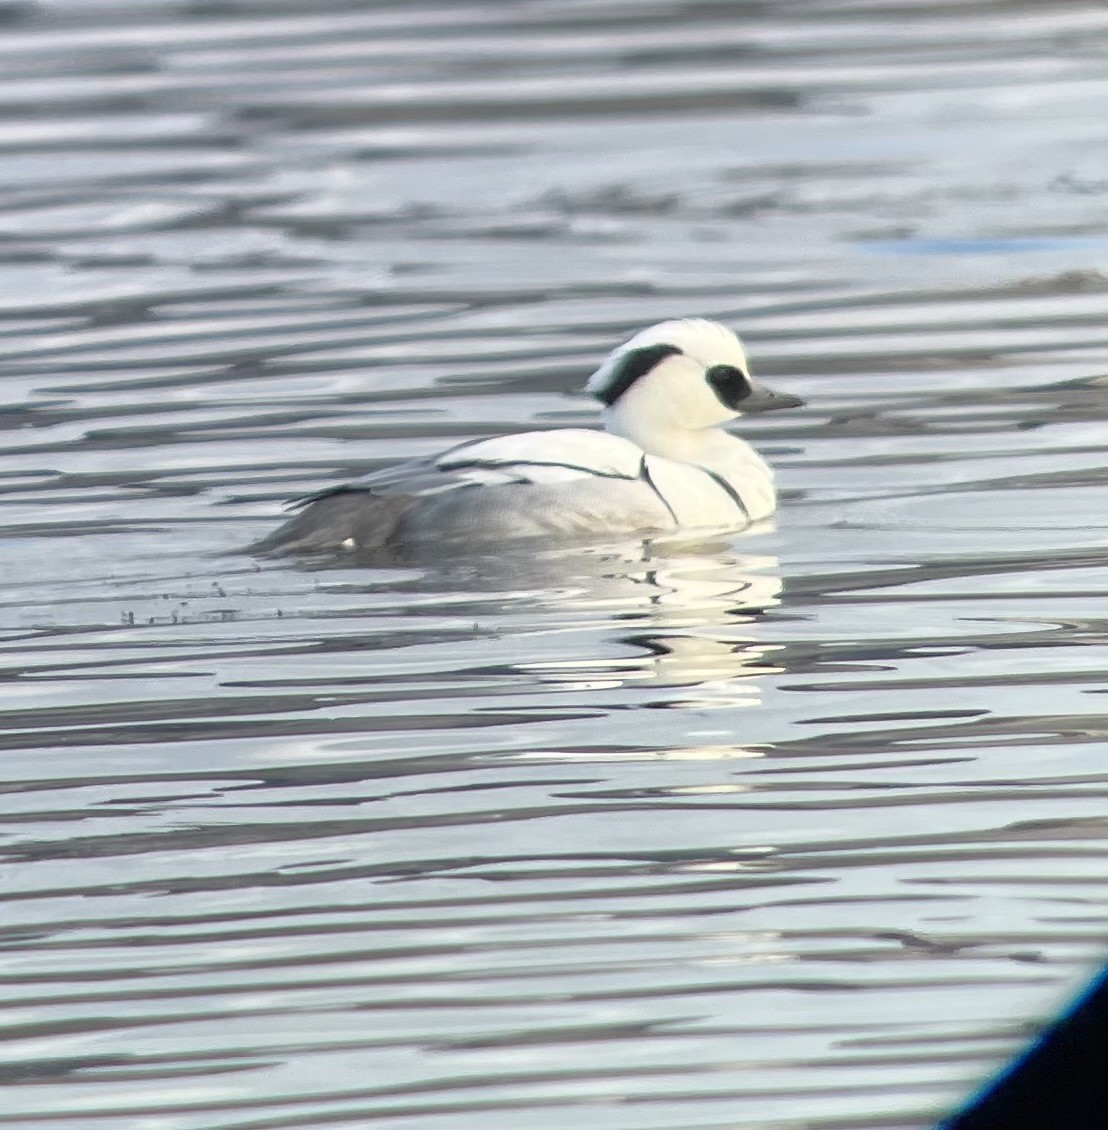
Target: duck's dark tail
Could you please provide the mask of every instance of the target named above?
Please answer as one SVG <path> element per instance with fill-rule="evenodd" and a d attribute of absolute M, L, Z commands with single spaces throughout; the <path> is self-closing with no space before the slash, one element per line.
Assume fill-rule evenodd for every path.
<path fill-rule="evenodd" d="M 414 500 L 409 496 L 377 496 L 364 489 L 351 490 L 339 489 L 319 497 L 274 531 L 249 547 L 249 552 L 261 554 L 280 554 L 354 552 L 360 555 L 390 554 L 401 545 L 403 518 Z"/>

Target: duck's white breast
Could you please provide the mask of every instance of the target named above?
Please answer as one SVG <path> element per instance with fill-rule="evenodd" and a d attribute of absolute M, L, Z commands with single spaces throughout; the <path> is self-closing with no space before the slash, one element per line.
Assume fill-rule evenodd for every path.
<path fill-rule="evenodd" d="M 645 461 L 644 473 L 672 513 L 676 525 L 683 527 L 703 527 L 741 524 L 749 520 L 749 514 L 741 495 L 722 477 L 702 468 L 657 457 L 648 456 Z"/>

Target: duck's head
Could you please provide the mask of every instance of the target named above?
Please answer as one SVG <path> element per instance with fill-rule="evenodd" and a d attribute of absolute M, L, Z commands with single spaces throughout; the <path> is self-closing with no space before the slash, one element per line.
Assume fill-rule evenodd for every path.
<path fill-rule="evenodd" d="M 745 413 L 800 406 L 803 402 L 792 395 L 772 393 L 751 378 L 741 342 L 734 332 L 720 324 L 699 317 L 662 322 L 645 329 L 614 350 L 589 380 L 586 390 L 621 417 L 635 417 L 674 429 L 693 430 L 718 426 Z"/>

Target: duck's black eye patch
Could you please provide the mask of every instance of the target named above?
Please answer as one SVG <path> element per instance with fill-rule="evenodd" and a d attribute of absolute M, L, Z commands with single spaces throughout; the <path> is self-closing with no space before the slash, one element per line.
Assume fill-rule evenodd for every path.
<path fill-rule="evenodd" d="M 599 400 L 607 406 L 611 406 L 639 379 L 648 373 L 665 358 L 683 352 L 677 347 L 670 344 L 658 344 L 628 351 L 620 356 L 613 364 L 610 379 L 605 387 L 598 390 L 595 394 Z"/>
<path fill-rule="evenodd" d="M 706 378 L 718 399 L 728 408 L 738 410 L 741 401 L 750 395 L 753 390 L 747 377 L 740 369 L 727 365 L 715 365 L 706 370 Z"/>

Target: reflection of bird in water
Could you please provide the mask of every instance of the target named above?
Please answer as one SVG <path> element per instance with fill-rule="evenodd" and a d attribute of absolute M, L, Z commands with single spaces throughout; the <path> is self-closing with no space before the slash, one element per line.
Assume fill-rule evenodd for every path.
<path fill-rule="evenodd" d="M 770 657 L 775 647 L 760 643 L 751 629 L 762 612 L 778 604 L 782 581 L 775 571 L 776 559 L 766 556 L 741 556 L 728 551 L 707 554 L 705 545 L 682 544 L 641 546 L 638 560 L 633 559 L 634 550 L 591 559 L 592 584 L 582 584 L 582 560 L 560 574 L 562 606 L 568 611 L 605 611 L 622 625 L 635 625 L 635 631 L 619 632 L 609 640 L 634 649 L 633 653 L 532 662 L 518 667 L 544 682 L 592 689 L 643 686 L 698 688 L 691 700 L 667 700 L 654 705 L 713 707 L 749 705 L 759 701 L 754 676 L 776 670 Z"/>
<path fill-rule="evenodd" d="M 699 318 L 663 322 L 640 333 L 613 352 L 588 381 L 588 390 L 603 404 L 605 431 L 574 429 L 531 432 L 462 444 L 432 459 L 415 460 L 309 497 L 301 513 L 255 546 L 255 550 L 299 553 L 342 552 L 371 560 L 434 559 L 449 551 L 525 538 L 560 539 L 711 528 L 735 530 L 770 516 L 777 506 L 772 471 L 749 444 L 721 428 L 744 413 L 800 405 L 798 398 L 774 394 L 751 380 L 741 342 L 729 328 Z"/>
<path fill-rule="evenodd" d="M 702 708 L 756 704 L 760 699 L 754 676 L 780 671 L 768 657 L 771 649 L 751 641 L 712 638 L 702 632 L 698 634 L 628 636 L 622 641 L 643 648 L 650 658 L 641 665 L 638 681 L 669 687 L 696 687 L 700 689 L 694 699 L 668 700 L 663 705 L 668 707 L 697 706 Z"/>

